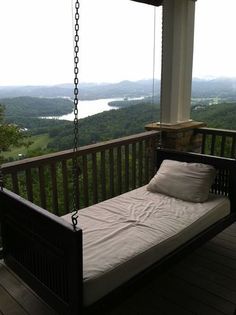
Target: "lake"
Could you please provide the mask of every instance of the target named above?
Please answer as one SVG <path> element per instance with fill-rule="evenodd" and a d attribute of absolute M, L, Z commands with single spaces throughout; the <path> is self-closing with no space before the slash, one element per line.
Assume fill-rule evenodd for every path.
<path fill-rule="evenodd" d="M 107 104 L 112 101 L 123 100 L 123 98 L 114 98 L 112 99 L 107 99 L 87 100 L 79 101 L 78 108 L 78 118 L 83 118 L 100 113 L 100 112 L 107 111 L 114 109 L 118 109 L 118 107 L 112 107 Z M 42 118 L 49 119 L 56 119 L 73 121 L 74 119 L 74 115 L 73 110 L 71 113 L 61 116 L 42 117 Z"/>

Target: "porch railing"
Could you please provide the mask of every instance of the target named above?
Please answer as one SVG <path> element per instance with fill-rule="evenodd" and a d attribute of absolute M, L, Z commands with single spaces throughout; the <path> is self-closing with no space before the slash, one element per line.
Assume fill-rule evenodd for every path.
<path fill-rule="evenodd" d="M 147 183 L 153 175 L 155 170 L 154 163 L 154 157 L 155 151 L 158 141 L 158 132 L 154 131 L 149 131 L 127 137 L 81 147 L 77 152 L 81 173 L 77 182 L 77 202 L 78 208 L 82 208 L 112 197 L 141 186 Z M 2 170 L 5 178 L 4 183 L 6 188 L 56 214 L 61 215 L 71 211 L 72 205 L 72 164 L 73 150 L 59 152 L 9 163 L 3 165 Z M 234 158 L 236 157 L 236 131 L 208 128 L 196 128 L 195 133 L 202 136 L 201 153 Z"/>
<path fill-rule="evenodd" d="M 197 134 L 202 135 L 201 148 L 201 153 L 206 154 L 225 157 L 236 158 L 236 130 L 217 129 L 202 127 L 204 128 L 199 128 L 195 130 L 196 135 Z"/>
<path fill-rule="evenodd" d="M 141 186 L 147 183 L 153 175 L 154 171 L 154 149 L 157 144 L 158 132 L 150 131 L 122 138 L 100 143 L 90 145 L 79 148 L 77 155 L 81 172 L 77 182 L 77 204 L 78 208 L 82 208 L 112 197 Z M 72 164 L 73 150 L 68 150 L 60 152 L 9 163 L 3 165 L 2 170 L 5 178 L 4 183 L 5 187 L 13 191 L 23 197 L 58 215 L 61 215 L 71 211 L 72 205 Z"/>

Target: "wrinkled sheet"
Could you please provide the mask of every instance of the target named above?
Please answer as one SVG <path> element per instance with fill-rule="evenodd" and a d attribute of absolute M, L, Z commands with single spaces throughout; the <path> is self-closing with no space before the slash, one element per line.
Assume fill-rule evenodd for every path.
<path fill-rule="evenodd" d="M 94 302 L 158 260 L 209 226 L 230 213 L 230 205 L 229 200 L 225 197 L 210 195 L 209 200 L 203 203 L 193 203 L 177 199 L 156 193 L 148 192 L 145 186 L 132 191 L 92 206 L 86 208 L 79 211 L 78 222 L 83 231 L 84 304 L 88 305 Z M 71 222 L 70 215 L 65 215 L 64 219 Z"/>

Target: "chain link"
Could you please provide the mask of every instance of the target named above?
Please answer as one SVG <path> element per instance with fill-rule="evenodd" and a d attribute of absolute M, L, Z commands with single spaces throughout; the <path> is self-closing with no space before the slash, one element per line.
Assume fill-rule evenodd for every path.
<path fill-rule="evenodd" d="M 78 193 L 77 188 L 78 178 L 80 171 L 78 164 L 78 158 L 77 154 L 79 142 L 79 132 L 78 113 L 79 91 L 78 87 L 79 81 L 78 77 L 79 71 L 79 20 L 80 16 L 79 15 L 79 11 L 80 5 L 79 0 L 76 0 L 74 10 L 75 8 L 75 13 L 74 17 L 75 21 L 74 30 L 74 101 L 73 99 L 74 105 L 74 133 L 73 150 L 74 154 L 73 155 L 72 163 L 73 171 L 72 169 L 73 185 L 73 213 L 71 217 L 72 223 L 75 230 L 78 222 L 78 210 L 77 195 Z"/>

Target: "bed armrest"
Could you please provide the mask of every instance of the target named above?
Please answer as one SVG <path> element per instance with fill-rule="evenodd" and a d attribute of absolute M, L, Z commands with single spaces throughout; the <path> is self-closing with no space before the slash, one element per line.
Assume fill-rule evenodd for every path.
<path fill-rule="evenodd" d="M 47 302 L 57 310 L 61 311 L 65 314 L 78 314 L 82 307 L 83 302 L 82 283 L 82 230 L 78 228 L 75 231 L 71 225 L 62 219 L 5 189 L 0 194 L 1 205 L 0 209 L 2 229 L 3 249 L 3 257 L 7 265 L 12 269 L 42 297 Z"/>

